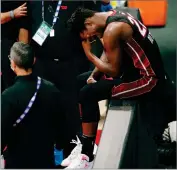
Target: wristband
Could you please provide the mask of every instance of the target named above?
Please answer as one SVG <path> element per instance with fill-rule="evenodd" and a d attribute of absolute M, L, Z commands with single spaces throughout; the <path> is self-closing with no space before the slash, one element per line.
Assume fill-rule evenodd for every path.
<path fill-rule="evenodd" d="M 14 15 L 14 11 L 12 11 L 14 10 L 10 11 L 10 16 L 13 20 L 15 16 Z"/>

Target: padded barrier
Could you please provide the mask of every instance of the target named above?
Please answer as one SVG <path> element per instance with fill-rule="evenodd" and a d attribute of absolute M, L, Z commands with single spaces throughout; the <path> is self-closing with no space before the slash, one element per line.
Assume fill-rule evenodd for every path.
<path fill-rule="evenodd" d="M 112 169 L 117 169 L 121 156 L 123 148 L 124 143 L 128 129 L 129 124 L 131 117 L 132 108 L 130 107 L 125 107 L 127 108 L 121 107 L 116 107 L 109 110 L 106 119 L 102 133 L 101 138 L 99 145 L 94 163 L 93 169 L 100 169 L 98 168 L 105 169 L 109 168 Z"/>
<path fill-rule="evenodd" d="M 166 25 L 167 15 L 167 9 L 168 3 L 167 5 L 167 0 L 128 0 L 128 7 L 131 8 L 139 8 L 142 18 L 144 25 L 149 26 L 164 26 Z"/>
<path fill-rule="evenodd" d="M 156 167 L 158 161 L 156 151 L 156 146 L 154 142 L 150 137 L 141 119 L 139 105 L 140 104 L 136 101 L 123 100 L 120 106 L 114 107 L 109 108 L 105 123 L 97 153 L 94 164 L 93 168 L 99 168 L 104 169 L 108 168 L 113 169 L 136 169 L 140 168 L 147 169 Z"/>
<path fill-rule="evenodd" d="M 126 140 L 125 138 L 123 149 L 119 163 L 118 168 L 121 169 L 148 169 L 155 168 L 158 164 L 157 152 L 155 151 L 157 150 L 155 142 L 149 134 L 148 129 L 145 122 L 144 122 L 142 117 L 144 113 L 142 107 L 141 103 L 137 101 L 127 101 L 122 104 L 131 105 L 133 109 L 131 113 L 131 118 L 128 131 L 126 135 Z"/>

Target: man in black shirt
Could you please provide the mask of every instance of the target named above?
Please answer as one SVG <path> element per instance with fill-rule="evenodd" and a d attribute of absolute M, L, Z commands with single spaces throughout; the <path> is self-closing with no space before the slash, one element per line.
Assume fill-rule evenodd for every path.
<path fill-rule="evenodd" d="M 28 8 L 27 10 L 28 4 L 24 2 L 26 1 L 2 1 L 1 5 L 1 45 L 2 49 L 1 53 L 2 69 L 2 80 L 3 78 L 2 85 L 2 91 L 11 85 L 15 76 L 11 70 L 9 66 L 8 53 L 9 55 L 10 48 L 15 41 L 21 41 L 25 43 L 29 43 L 29 29 L 30 29 L 28 13 L 27 14 Z"/>
<path fill-rule="evenodd" d="M 77 74 L 87 70 L 86 64 L 85 55 L 82 48 L 77 44 L 80 44 L 80 37 L 76 36 L 67 30 L 66 26 L 66 22 L 78 6 L 85 6 L 92 9 L 94 7 L 94 3 L 92 2 L 77 1 L 73 2 L 69 1 L 62 1 L 58 16 L 56 17 L 57 19 L 53 29 L 54 29 L 54 36 L 48 36 L 41 47 L 39 44 L 32 40 L 32 45 L 34 46 L 37 59 L 37 63 L 36 63 L 34 71 L 53 81 L 57 87 L 61 88 L 65 88 L 67 84 L 61 84 L 67 75 L 62 76 L 61 74 L 59 77 L 58 73 L 52 77 L 52 73 L 54 68 L 52 66 L 59 68 L 67 64 L 67 68 L 70 67 L 70 70 L 66 69 L 63 74 L 67 74 L 71 75 L 71 70 L 77 72 Z M 39 27 L 42 22 L 42 1 L 33 1 L 29 3 L 31 3 L 32 11 L 32 36 L 34 36 Z M 44 1 L 44 20 L 50 25 L 52 25 L 53 18 L 56 11 L 56 6 L 57 8 L 58 1 Z M 45 67 L 42 69 L 39 65 L 39 63 Z M 77 71 L 72 69 L 77 68 Z M 66 88 L 71 88 L 70 86 Z"/>
<path fill-rule="evenodd" d="M 58 144 L 62 148 L 64 147 L 66 131 L 65 110 L 63 107 L 64 98 L 61 95 L 57 88 L 51 83 L 32 74 L 32 68 L 34 60 L 34 54 L 30 46 L 21 42 L 16 42 L 12 47 L 9 57 L 11 64 L 11 68 L 17 76 L 14 85 L 7 89 L 2 93 L 1 102 L 2 100 L 1 109 L 1 125 L 2 129 L 1 152 L 2 154 L 6 145 L 7 147 L 7 152 L 5 156 L 6 164 L 6 168 L 17 169 L 22 169 L 20 168 L 29 169 L 45 169 L 54 167 L 54 144 L 56 140 L 57 136 L 59 136 Z"/>
<path fill-rule="evenodd" d="M 35 54 L 37 59 L 36 63 L 34 67 L 34 73 L 54 83 L 59 90 L 65 93 L 65 96 L 69 98 L 69 102 L 64 104 L 67 106 L 67 114 L 68 126 L 70 130 L 69 136 L 70 135 L 72 139 L 80 129 L 80 118 L 77 101 L 77 82 L 76 75 L 89 70 L 89 64 L 86 58 L 83 50 L 80 45 L 80 37 L 74 35 L 67 30 L 66 26 L 66 22 L 78 6 L 84 6 L 90 9 L 93 9 L 95 5 L 93 1 L 62 1 L 57 20 L 54 26 L 54 36 L 49 35 L 41 46 L 32 39 L 32 44 L 35 50 Z M 34 36 L 39 27 L 42 22 L 42 1 L 31 1 L 32 11 L 32 36 Z M 58 1 L 44 1 L 44 20 L 50 25 L 52 25 L 53 17 L 56 11 Z M 69 151 L 66 153 L 71 153 L 68 145 Z"/>

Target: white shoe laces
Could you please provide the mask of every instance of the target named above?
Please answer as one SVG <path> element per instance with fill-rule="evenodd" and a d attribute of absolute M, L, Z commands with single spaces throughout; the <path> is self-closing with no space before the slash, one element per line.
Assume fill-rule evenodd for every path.
<path fill-rule="evenodd" d="M 73 141 L 69 143 L 73 143 L 77 145 L 76 146 L 72 151 L 68 158 L 68 159 L 72 160 L 74 158 L 81 152 L 82 146 L 82 145 L 78 137 L 76 136 L 77 137 L 77 141 L 75 140 L 71 140 Z"/>

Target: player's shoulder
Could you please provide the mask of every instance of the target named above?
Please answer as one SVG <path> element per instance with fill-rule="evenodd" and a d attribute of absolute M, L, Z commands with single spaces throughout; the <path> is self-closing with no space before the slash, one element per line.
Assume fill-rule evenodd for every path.
<path fill-rule="evenodd" d="M 123 22 L 112 22 L 108 24 L 104 32 L 104 34 L 105 36 L 115 34 L 120 33 L 122 28 L 124 24 Z"/>
<path fill-rule="evenodd" d="M 103 39 L 105 41 L 112 41 L 114 39 L 120 39 L 125 40 L 125 39 L 133 34 L 133 31 L 130 25 L 124 22 L 111 22 L 113 23 L 109 23 L 106 28 L 104 32 Z"/>

